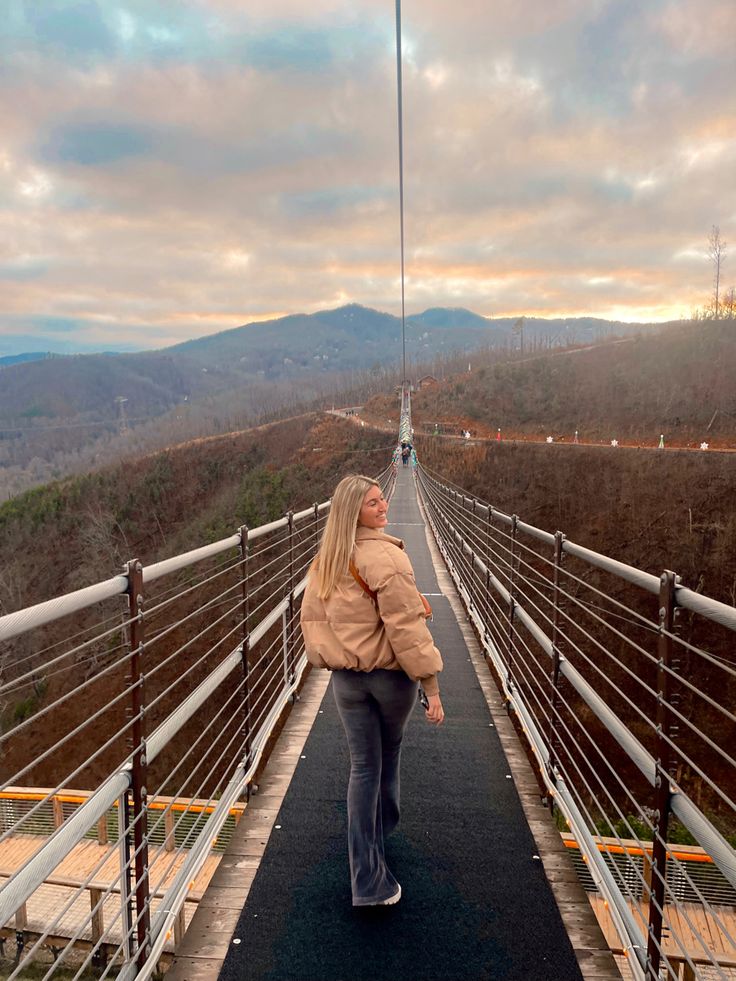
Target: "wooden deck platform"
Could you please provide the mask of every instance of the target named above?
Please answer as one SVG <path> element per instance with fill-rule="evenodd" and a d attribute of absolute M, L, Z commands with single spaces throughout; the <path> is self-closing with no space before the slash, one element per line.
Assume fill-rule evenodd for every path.
<path fill-rule="evenodd" d="M 678 965 L 683 981 L 696 977 L 709 981 L 713 979 L 736 981 L 736 948 L 727 935 L 736 936 L 736 909 L 729 906 L 714 907 L 720 924 L 699 905 L 688 903 L 679 908 L 666 905 L 664 934 L 665 938 L 664 951 Z M 608 943 L 615 955 L 623 978 L 627 981 L 632 977 L 610 914 L 602 897 L 596 894 L 589 894 L 589 900 Z M 636 920 L 641 923 L 643 939 L 648 915 L 645 903 L 637 907 L 630 903 L 630 908 Z M 688 973 L 689 965 L 680 962 L 684 948 L 698 968 L 698 975 Z M 704 943 L 719 962 L 719 969 L 713 966 L 704 947 Z"/>
<path fill-rule="evenodd" d="M 17 928 L 26 932 L 29 941 L 39 936 L 59 917 L 45 943 L 48 947 L 64 947 L 73 936 L 83 944 L 90 944 L 104 933 L 108 951 L 122 942 L 122 925 L 119 871 L 119 854 L 117 844 L 100 845 L 95 840 L 85 840 L 77 845 L 63 860 L 43 885 L 33 894 L 11 922 L 2 926 L 0 933 L 4 937 L 14 937 Z M 186 852 L 173 852 L 162 847 L 153 847 L 148 850 L 153 910 L 158 907 L 166 890 L 186 858 Z M 11 836 L 0 844 L 0 878 L 7 878 L 39 849 L 39 837 L 35 835 Z M 175 943 L 193 917 L 198 903 L 221 860 L 220 854 L 210 854 L 194 882 L 184 913 L 166 946 L 167 952 L 173 952 Z M 90 911 L 112 883 L 112 888 L 94 918 L 90 920 Z M 80 890 L 81 883 L 88 884 Z"/>

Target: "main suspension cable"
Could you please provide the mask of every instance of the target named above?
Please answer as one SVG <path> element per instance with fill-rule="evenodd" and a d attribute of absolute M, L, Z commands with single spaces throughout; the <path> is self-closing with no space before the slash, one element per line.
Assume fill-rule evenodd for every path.
<path fill-rule="evenodd" d="M 399 164 L 399 195 L 400 229 L 401 292 L 402 359 L 402 392 L 405 387 L 407 378 L 406 367 L 405 308 L 405 274 L 404 245 L 404 206 L 403 183 L 403 121 L 402 98 L 402 56 L 401 33 L 401 0 L 396 0 L 396 35 L 398 130 Z"/>

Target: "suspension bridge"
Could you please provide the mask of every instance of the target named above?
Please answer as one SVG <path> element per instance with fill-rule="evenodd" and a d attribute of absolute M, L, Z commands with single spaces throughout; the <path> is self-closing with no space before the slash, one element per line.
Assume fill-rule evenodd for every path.
<path fill-rule="evenodd" d="M 416 461 L 402 467 L 399 448 L 412 439 L 409 395 L 404 394 L 396 452 L 379 479 L 391 501 L 390 530 L 405 539 L 420 585 L 434 606 L 433 632 L 447 664 L 440 680 L 449 721 L 438 731 L 414 718 L 405 747 L 402 824 L 387 846 L 405 892 L 399 906 L 359 917 L 349 904 L 344 799 L 348 762 L 326 672 L 309 672 L 298 625 L 300 598 L 329 507 L 328 501 L 149 566 L 131 558 L 121 575 L 0 618 L 3 778 L 0 796 L 0 921 L 5 977 L 148 977 L 167 968 L 170 978 L 327 979 L 398 978 L 735 978 L 736 969 L 736 854 L 734 850 L 734 608 L 682 587 L 673 571 L 651 576 L 470 497 Z"/>
<path fill-rule="evenodd" d="M 448 722 L 439 732 L 414 719 L 404 749 L 402 822 L 386 847 L 403 889 L 401 904 L 357 913 L 349 904 L 344 797 L 348 763 L 325 672 L 309 672 L 298 624 L 300 600 L 331 502 L 327 501 L 148 566 L 131 557 L 121 574 L 0 618 L 0 974 L 4 979 L 114 977 L 143 981 L 166 970 L 171 981 L 223 978 L 244 981 L 501 981 L 736 979 L 735 656 L 736 609 L 685 588 L 673 570 L 651 575 L 496 509 L 426 469 L 414 453 L 407 468 L 400 461 L 401 444 L 413 443 L 406 365 L 400 0 L 396 0 L 403 399 L 395 454 L 378 478 L 391 504 L 391 531 L 406 540 L 421 590 L 432 596 L 434 635 L 446 661 L 441 684 Z"/>

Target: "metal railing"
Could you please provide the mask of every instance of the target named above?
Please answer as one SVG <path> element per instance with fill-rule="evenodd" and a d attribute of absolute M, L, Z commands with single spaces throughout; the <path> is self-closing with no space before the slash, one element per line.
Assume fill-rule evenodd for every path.
<path fill-rule="evenodd" d="M 224 826 L 236 819 L 287 705 L 295 696 L 307 664 L 297 620 L 299 602 L 329 507 L 329 500 L 257 528 L 242 528 L 227 538 L 145 567 L 133 558 L 122 575 L 0 618 L 0 765 L 0 877 L 0 934 L 15 940 L 15 960 L 7 981 L 21 977 L 43 947 L 55 952 L 44 978 L 63 967 L 79 978 L 91 963 L 103 977 L 147 979 L 186 928 L 186 910 L 213 872 L 207 868 Z M 396 469 L 390 465 L 378 478 L 390 495 Z M 67 787 L 89 788 L 71 806 Z"/>
<path fill-rule="evenodd" d="M 728 888 L 736 888 L 736 657 L 733 633 L 736 628 L 736 609 L 685 588 L 672 571 L 657 577 L 575 544 L 562 533 L 543 531 L 470 496 L 420 465 L 416 476 L 424 511 L 506 699 L 530 745 L 549 796 L 573 834 L 597 889 L 606 901 L 634 977 L 651 979 L 705 976 L 706 964 L 720 978 L 736 952 L 734 930 L 673 842 L 687 840 L 702 847 Z M 698 914 L 707 913 L 707 932 Z M 631 843 L 638 845 L 639 856 L 632 856 Z"/>
<path fill-rule="evenodd" d="M 0 755 L 5 793 L 0 792 L 0 878 L 0 928 L 15 939 L 16 959 L 8 980 L 19 978 L 43 946 L 55 951 L 45 978 L 63 966 L 79 977 L 92 962 L 101 976 L 147 979 L 183 933 L 188 909 L 204 887 L 218 839 L 238 815 L 288 701 L 294 697 L 306 665 L 298 625 L 298 604 L 329 506 L 329 501 L 147 567 L 132 559 L 121 575 L 0 619 Z M 736 944 L 722 909 L 736 885 L 734 752 L 736 725 L 735 609 L 684 588 L 671 571 L 655 577 L 502 513 L 420 467 L 416 475 L 422 505 L 508 702 L 528 739 L 550 798 L 569 827 L 594 885 L 604 897 L 635 978 L 703 977 L 707 966 L 722 978 Z M 410 399 L 403 393 L 399 439 L 411 434 Z M 699 862 L 678 843 L 689 835 L 708 862 Z M 390 497 L 398 460 L 379 477 Z M 693 911 L 694 905 L 708 914 L 708 935 Z M 708 880 L 695 869 L 708 864 Z"/>

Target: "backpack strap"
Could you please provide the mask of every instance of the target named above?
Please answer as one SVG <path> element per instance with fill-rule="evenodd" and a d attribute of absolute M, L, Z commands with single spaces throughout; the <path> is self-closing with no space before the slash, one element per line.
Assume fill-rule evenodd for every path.
<path fill-rule="evenodd" d="M 351 557 L 349 564 L 349 570 L 355 580 L 358 584 L 371 599 L 375 606 L 378 607 L 377 593 L 369 587 L 365 580 L 361 577 L 355 564 Z"/>
<path fill-rule="evenodd" d="M 360 575 L 352 557 L 349 562 L 349 571 L 358 584 L 371 599 L 378 610 L 378 605 L 377 592 L 371 589 L 366 582 Z M 418 593 L 423 605 L 425 619 L 433 619 L 433 612 L 430 603 L 423 594 Z"/>

